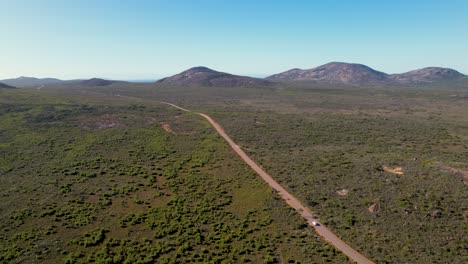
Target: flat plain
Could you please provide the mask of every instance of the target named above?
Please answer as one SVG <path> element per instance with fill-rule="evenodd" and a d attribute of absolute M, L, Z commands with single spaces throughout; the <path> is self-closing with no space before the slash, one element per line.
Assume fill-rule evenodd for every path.
<path fill-rule="evenodd" d="M 347 259 L 324 241 L 232 152 L 229 147 L 201 117 L 162 105 L 158 101 L 165 101 L 208 114 L 218 122 L 242 149 L 279 182 L 303 202 L 332 230 L 353 247 L 377 263 L 463 263 L 466 259 L 467 202 L 468 140 L 468 90 L 441 87 L 419 88 L 363 88 L 335 85 L 299 84 L 260 88 L 175 87 L 151 84 L 117 84 L 104 87 L 83 87 L 75 86 L 34 89 L 1 90 L 0 170 L 2 178 L 0 261 L 18 263 L 26 262 L 73 263 L 244 263 L 344 263 Z"/>

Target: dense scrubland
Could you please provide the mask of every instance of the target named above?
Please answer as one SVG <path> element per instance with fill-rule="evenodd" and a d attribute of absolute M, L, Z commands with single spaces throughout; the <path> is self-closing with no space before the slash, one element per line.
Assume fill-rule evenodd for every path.
<path fill-rule="evenodd" d="M 234 154 L 202 118 L 161 105 L 90 93 L 74 92 L 76 96 L 64 96 L 58 92 L 23 90 L 8 91 L 2 90 L 0 94 L 0 153 L 1 214 L 0 263 L 266 263 L 347 263 L 346 257 L 336 251 L 319 237 Z M 161 124 L 169 124 L 171 133 L 165 130 Z"/>
<path fill-rule="evenodd" d="M 255 114 L 249 117 L 242 113 L 242 117 L 217 115 L 226 128 L 255 159 L 310 207 L 329 226 L 358 249 L 380 262 L 443 262 L 449 259 L 462 263 L 466 250 L 466 206 L 467 190 L 459 176 L 444 172 L 440 168 L 441 164 L 466 168 L 468 158 L 466 144 L 459 136 L 450 134 L 444 126 L 418 119 L 386 118 L 364 114 L 349 115 L 321 114 L 306 118 L 288 115 L 261 117 Z M 389 172 L 384 169 L 402 167 L 403 175 Z M 248 130 L 239 131 L 239 127 L 248 127 Z"/>
<path fill-rule="evenodd" d="M 40 91 L 2 91 L 1 141 L 2 153 L 2 201 L 2 260 L 23 261 L 114 262 L 135 261 L 228 263 L 233 262 L 300 262 L 304 263 L 345 262 L 345 258 L 323 242 L 242 162 L 200 117 L 170 109 L 154 102 L 167 101 L 211 115 L 254 160 L 315 212 L 325 224 L 351 245 L 377 263 L 466 263 L 468 195 L 462 172 L 468 171 L 468 91 L 441 88 L 360 88 L 335 85 L 286 85 L 281 88 L 182 88 L 139 84 L 94 88 L 44 89 Z M 164 130 L 162 123 L 170 125 L 172 134 Z"/>
<path fill-rule="evenodd" d="M 468 149 L 468 91 L 464 89 L 448 89 L 444 87 L 416 88 L 364 88 L 316 85 L 302 86 L 296 85 L 282 89 L 261 88 L 257 89 L 241 88 L 234 89 L 161 87 L 149 89 L 144 87 L 130 91 L 114 88 L 113 93 L 121 93 L 174 102 L 189 108 L 207 113 L 220 123 L 239 145 L 273 176 L 317 213 L 323 222 L 354 247 L 379 263 L 462 263 L 466 261 L 468 243 L 466 237 L 468 213 L 467 205 Z"/>
<path fill-rule="evenodd" d="M 306 99 L 291 94 L 292 103 L 280 96 L 276 104 L 274 99 L 264 101 L 255 99 L 238 102 L 253 108 L 247 111 L 212 110 L 212 114 L 247 152 L 284 185 L 321 217 L 322 221 L 357 249 L 379 263 L 440 263 L 449 262 L 462 263 L 466 261 L 467 199 L 466 173 L 468 166 L 468 99 L 434 91 L 418 91 L 404 92 L 383 91 L 381 95 L 366 95 L 361 91 L 350 91 L 347 97 L 324 91 L 302 94 Z M 464 170 L 466 176 L 447 172 L 441 168 L 446 166 Z M 404 174 L 399 176 L 384 169 L 401 167 Z M 318 95 L 319 100 L 306 98 Z"/>

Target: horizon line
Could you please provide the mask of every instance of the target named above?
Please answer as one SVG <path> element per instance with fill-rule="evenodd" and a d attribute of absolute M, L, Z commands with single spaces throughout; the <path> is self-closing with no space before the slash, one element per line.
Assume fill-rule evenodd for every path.
<path fill-rule="evenodd" d="M 179 71 L 175 73 L 167 74 L 156 74 L 151 77 L 131 78 L 127 78 L 99 77 L 97 76 L 81 78 L 83 77 L 73 78 L 68 78 L 54 77 L 51 75 L 44 77 L 39 77 L 22 75 L 18 75 L 18 77 L 9 77 L 0 79 L 0 81 L 3 80 L 23 78 L 29 78 L 44 79 L 48 78 L 57 79 L 63 81 L 83 80 L 87 80 L 95 78 L 107 80 L 121 81 L 134 82 L 147 82 L 156 81 L 166 77 L 175 75 L 187 70 L 197 67 L 204 67 L 215 70 L 211 67 L 199 65 L 197 66 L 193 66 Z M 402 72 L 392 73 L 388 73 L 369 66 L 365 64 L 353 62 L 347 62 L 333 61 L 313 67 L 301 68 L 297 67 L 284 70 L 273 74 L 269 73 L 236 73 L 220 70 L 220 72 L 228 73 L 236 75 L 257 78 L 265 78 L 269 76 L 287 71 L 294 69 L 304 70 L 308 70 L 332 63 L 357 64 L 366 66 L 374 70 L 382 72 L 390 75 L 406 73 L 411 71 L 434 67 L 434 68 L 438 68 L 451 69 L 456 71 L 466 76 L 468 75 L 456 69 L 451 67 L 429 66 L 424 67 Z"/>

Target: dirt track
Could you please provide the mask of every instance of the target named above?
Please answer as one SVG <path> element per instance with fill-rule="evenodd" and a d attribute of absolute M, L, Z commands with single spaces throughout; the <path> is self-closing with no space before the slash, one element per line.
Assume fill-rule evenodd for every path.
<path fill-rule="evenodd" d="M 339 238 L 331 231 L 326 227 L 320 223 L 317 227 L 313 223 L 313 221 L 318 222 L 318 220 L 314 218 L 314 214 L 297 199 L 279 184 L 248 156 L 225 132 L 222 127 L 209 116 L 202 113 L 197 113 L 206 119 L 216 130 L 230 145 L 235 152 L 255 171 L 285 200 L 288 205 L 294 209 L 304 218 L 305 218 L 310 226 L 314 227 L 317 233 L 328 241 L 329 243 L 342 252 L 352 260 L 358 263 L 368 264 L 373 262 L 352 248 Z M 162 103 L 179 109 L 188 112 L 193 112 L 186 109 L 170 103 L 164 102 L 160 102 Z"/>

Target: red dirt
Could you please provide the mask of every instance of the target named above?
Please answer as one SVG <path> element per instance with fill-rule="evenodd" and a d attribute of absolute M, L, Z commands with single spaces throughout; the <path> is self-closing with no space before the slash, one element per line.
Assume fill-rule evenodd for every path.
<path fill-rule="evenodd" d="M 170 124 L 165 122 L 166 123 L 162 123 L 162 128 L 167 132 L 174 135 L 176 135 L 178 134 L 174 132 L 170 126 Z"/>

